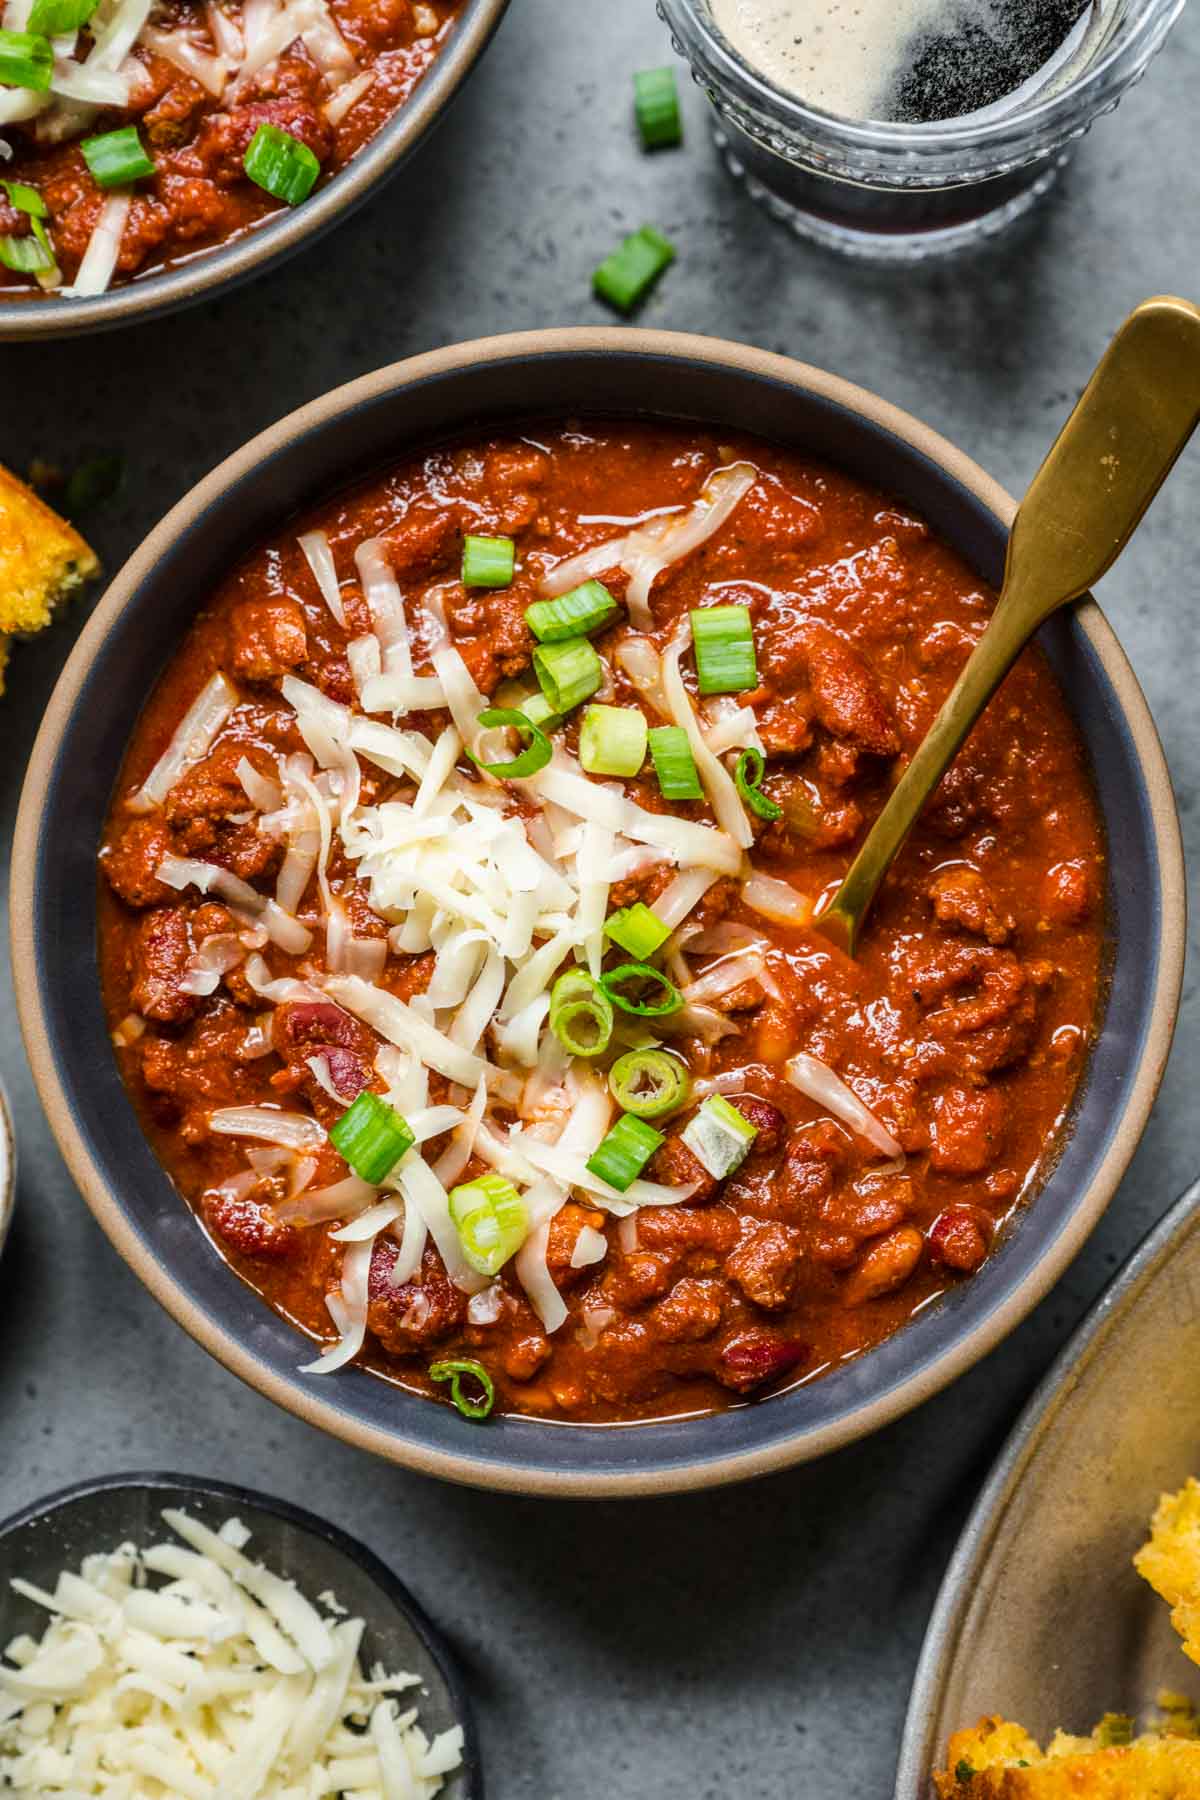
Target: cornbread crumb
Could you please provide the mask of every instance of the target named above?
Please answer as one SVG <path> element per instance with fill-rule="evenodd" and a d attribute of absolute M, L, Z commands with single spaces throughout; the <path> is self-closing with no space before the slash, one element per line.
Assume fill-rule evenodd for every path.
<path fill-rule="evenodd" d="M 0 465 L 0 637 L 30 634 L 45 628 L 59 605 L 100 570 L 98 559 L 83 538 L 21 481 Z M 9 647 L 6 641 L 0 656 L 0 680 Z"/>
<path fill-rule="evenodd" d="M 1021 1726 L 993 1715 L 950 1737 L 946 1767 L 933 1775 L 938 1800 L 1200 1800 L 1200 1744 L 1194 1738 L 1148 1734 L 1126 1744 L 1103 1744 L 1104 1721 L 1088 1739 L 1057 1733 L 1045 1753 Z"/>

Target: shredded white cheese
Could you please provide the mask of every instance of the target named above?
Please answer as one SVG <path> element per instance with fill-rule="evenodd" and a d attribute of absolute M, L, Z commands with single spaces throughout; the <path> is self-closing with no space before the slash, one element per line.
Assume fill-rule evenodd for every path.
<path fill-rule="evenodd" d="M 429 1741 L 413 1708 L 401 1713 L 394 1696 L 420 1684 L 416 1674 L 362 1669 L 363 1619 L 347 1617 L 331 1594 L 313 1605 L 296 1586 L 245 1555 L 248 1533 L 233 1519 L 215 1533 L 188 1513 L 168 1509 L 162 1516 L 176 1537 L 139 1550 L 130 1543 L 86 1558 L 79 1573 L 64 1571 L 48 1593 L 16 1577 L 12 1589 L 51 1615 L 42 1637 L 14 1639 L 0 1665 L 0 1789 L 27 1795 L 106 1796 L 113 1800 L 313 1800 L 335 1794 L 433 1800 L 462 1761 L 463 1732 L 456 1726 Z"/>

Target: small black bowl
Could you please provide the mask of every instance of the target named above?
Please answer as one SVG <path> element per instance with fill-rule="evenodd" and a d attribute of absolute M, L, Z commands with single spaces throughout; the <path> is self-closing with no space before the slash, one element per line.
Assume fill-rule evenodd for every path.
<path fill-rule="evenodd" d="M 161 1517 L 164 1508 L 185 1509 L 213 1531 L 233 1515 L 252 1533 L 247 1553 L 279 1575 L 292 1580 L 311 1599 L 329 1589 L 351 1616 L 365 1620 L 361 1662 L 419 1674 L 422 1688 L 411 1690 L 420 1709 L 420 1724 L 430 1738 L 458 1723 L 464 1730 L 462 1766 L 443 1786 L 443 1800 L 483 1800 L 484 1788 L 477 1733 L 462 1676 L 445 1641 L 416 1599 L 381 1560 L 350 1536 L 300 1507 L 237 1486 L 183 1475 L 134 1472 L 105 1477 L 71 1486 L 27 1507 L 0 1523 L 0 1646 L 22 1632 L 40 1637 L 48 1617 L 39 1606 L 10 1589 L 15 1575 L 52 1590 L 62 1569 L 77 1570 L 85 1556 L 129 1541 L 140 1547 L 171 1536 Z"/>

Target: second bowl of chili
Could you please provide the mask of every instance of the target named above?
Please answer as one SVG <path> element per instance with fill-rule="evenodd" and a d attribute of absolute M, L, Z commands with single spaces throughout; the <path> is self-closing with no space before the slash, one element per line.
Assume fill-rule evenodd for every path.
<path fill-rule="evenodd" d="M 14 906 L 22 1008 L 43 1096 L 84 1192 L 152 1288 L 228 1364 L 316 1423 L 434 1473 L 534 1491 L 635 1491 L 734 1479 L 832 1448 L 903 1410 L 983 1353 L 1045 1290 L 1106 1204 L 1140 1131 L 1165 1057 L 1178 989 L 1183 884 L 1170 788 L 1141 695 L 1094 606 L 1049 629 L 944 787 L 890 886 L 857 965 L 837 959 L 807 932 L 806 909 L 835 876 L 985 619 L 1010 504 L 972 465 L 917 424 L 847 385 L 772 357 L 697 340 L 578 332 L 468 346 L 385 371 L 295 415 L 200 485 L 117 580 L 68 667 L 36 752 L 20 820 L 29 903 Z M 84 956 L 99 923 L 104 994 L 68 1001 L 64 958 Z M 498 1406 L 484 1431 L 428 1399 L 448 1381 L 467 1414 Z M 390 850 L 450 838 L 423 850 L 418 894 Z M 68 784 L 89 831 L 55 829 Z M 88 842 L 103 840 L 104 890 L 96 914 Z M 143 1128 L 212 1238 L 208 1244 L 148 1147 Z M 461 945 L 428 906 L 449 887 Z M 315 1372 L 303 1351 L 295 1323 L 328 1344 Z M 125 754 L 139 700 L 167 668 Z M 110 1035 L 138 1111 L 122 1096 Z"/>

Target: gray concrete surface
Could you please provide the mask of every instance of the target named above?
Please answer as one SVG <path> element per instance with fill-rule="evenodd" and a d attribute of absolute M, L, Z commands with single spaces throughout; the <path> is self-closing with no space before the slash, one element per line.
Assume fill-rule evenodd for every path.
<path fill-rule="evenodd" d="M 1016 1411 L 1063 1338 L 1133 1244 L 1200 1167 L 1200 1111 L 1194 1102 L 1200 1015 L 1193 964 L 1172 1066 L 1141 1151 L 1107 1218 L 1059 1288 L 1007 1344 L 953 1389 L 867 1444 L 748 1489 L 631 1505 L 555 1506 L 438 1487 L 327 1441 L 241 1387 L 180 1333 L 119 1263 L 78 1199 L 40 1115 L 5 987 L 0 997 L 0 1066 L 15 1106 L 21 1157 L 19 1216 L 0 1274 L 0 1513 L 80 1476 L 156 1465 L 228 1476 L 299 1498 L 357 1532 L 408 1578 L 456 1640 L 475 1679 L 495 1800 L 833 1800 L 877 1800 L 888 1792 L 910 1675 L 931 1601 L 963 1515 Z M 727 335 L 795 354 L 861 381 L 933 422 L 1015 490 L 1024 485 L 1111 332 L 1134 302 L 1156 290 L 1200 296 L 1195 109 L 1200 16 L 1187 14 L 1146 82 L 1084 142 L 1069 174 L 1033 226 L 975 261 L 901 274 L 843 266 L 793 244 L 730 184 L 708 142 L 703 99 L 689 90 L 686 150 L 644 160 L 628 128 L 628 71 L 663 59 L 667 44 L 649 0 L 516 0 L 494 47 L 447 123 L 400 180 L 314 253 L 223 302 L 115 337 L 0 351 L 0 459 L 15 465 L 119 446 L 130 459 L 126 494 L 96 519 L 94 535 L 111 569 L 197 477 L 259 427 L 332 385 L 411 351 L 503 329 L 600 320 L 588 288 L 591 268 L 623 230 L 653 220 L 680 244 L 681 258 L 645 315 L 648 323 Z M 1191 854 L 1200 852 L 1200 737 L 1194 724 L 1200 631 L 1193 576 L 1200 456 L 1191 453 L 1101 597 L 1148 692 L 1174 771 Z M 34 728 L 79 619 L 17 653 L 1 715 L 0 787 L 6 845 Z"/>

